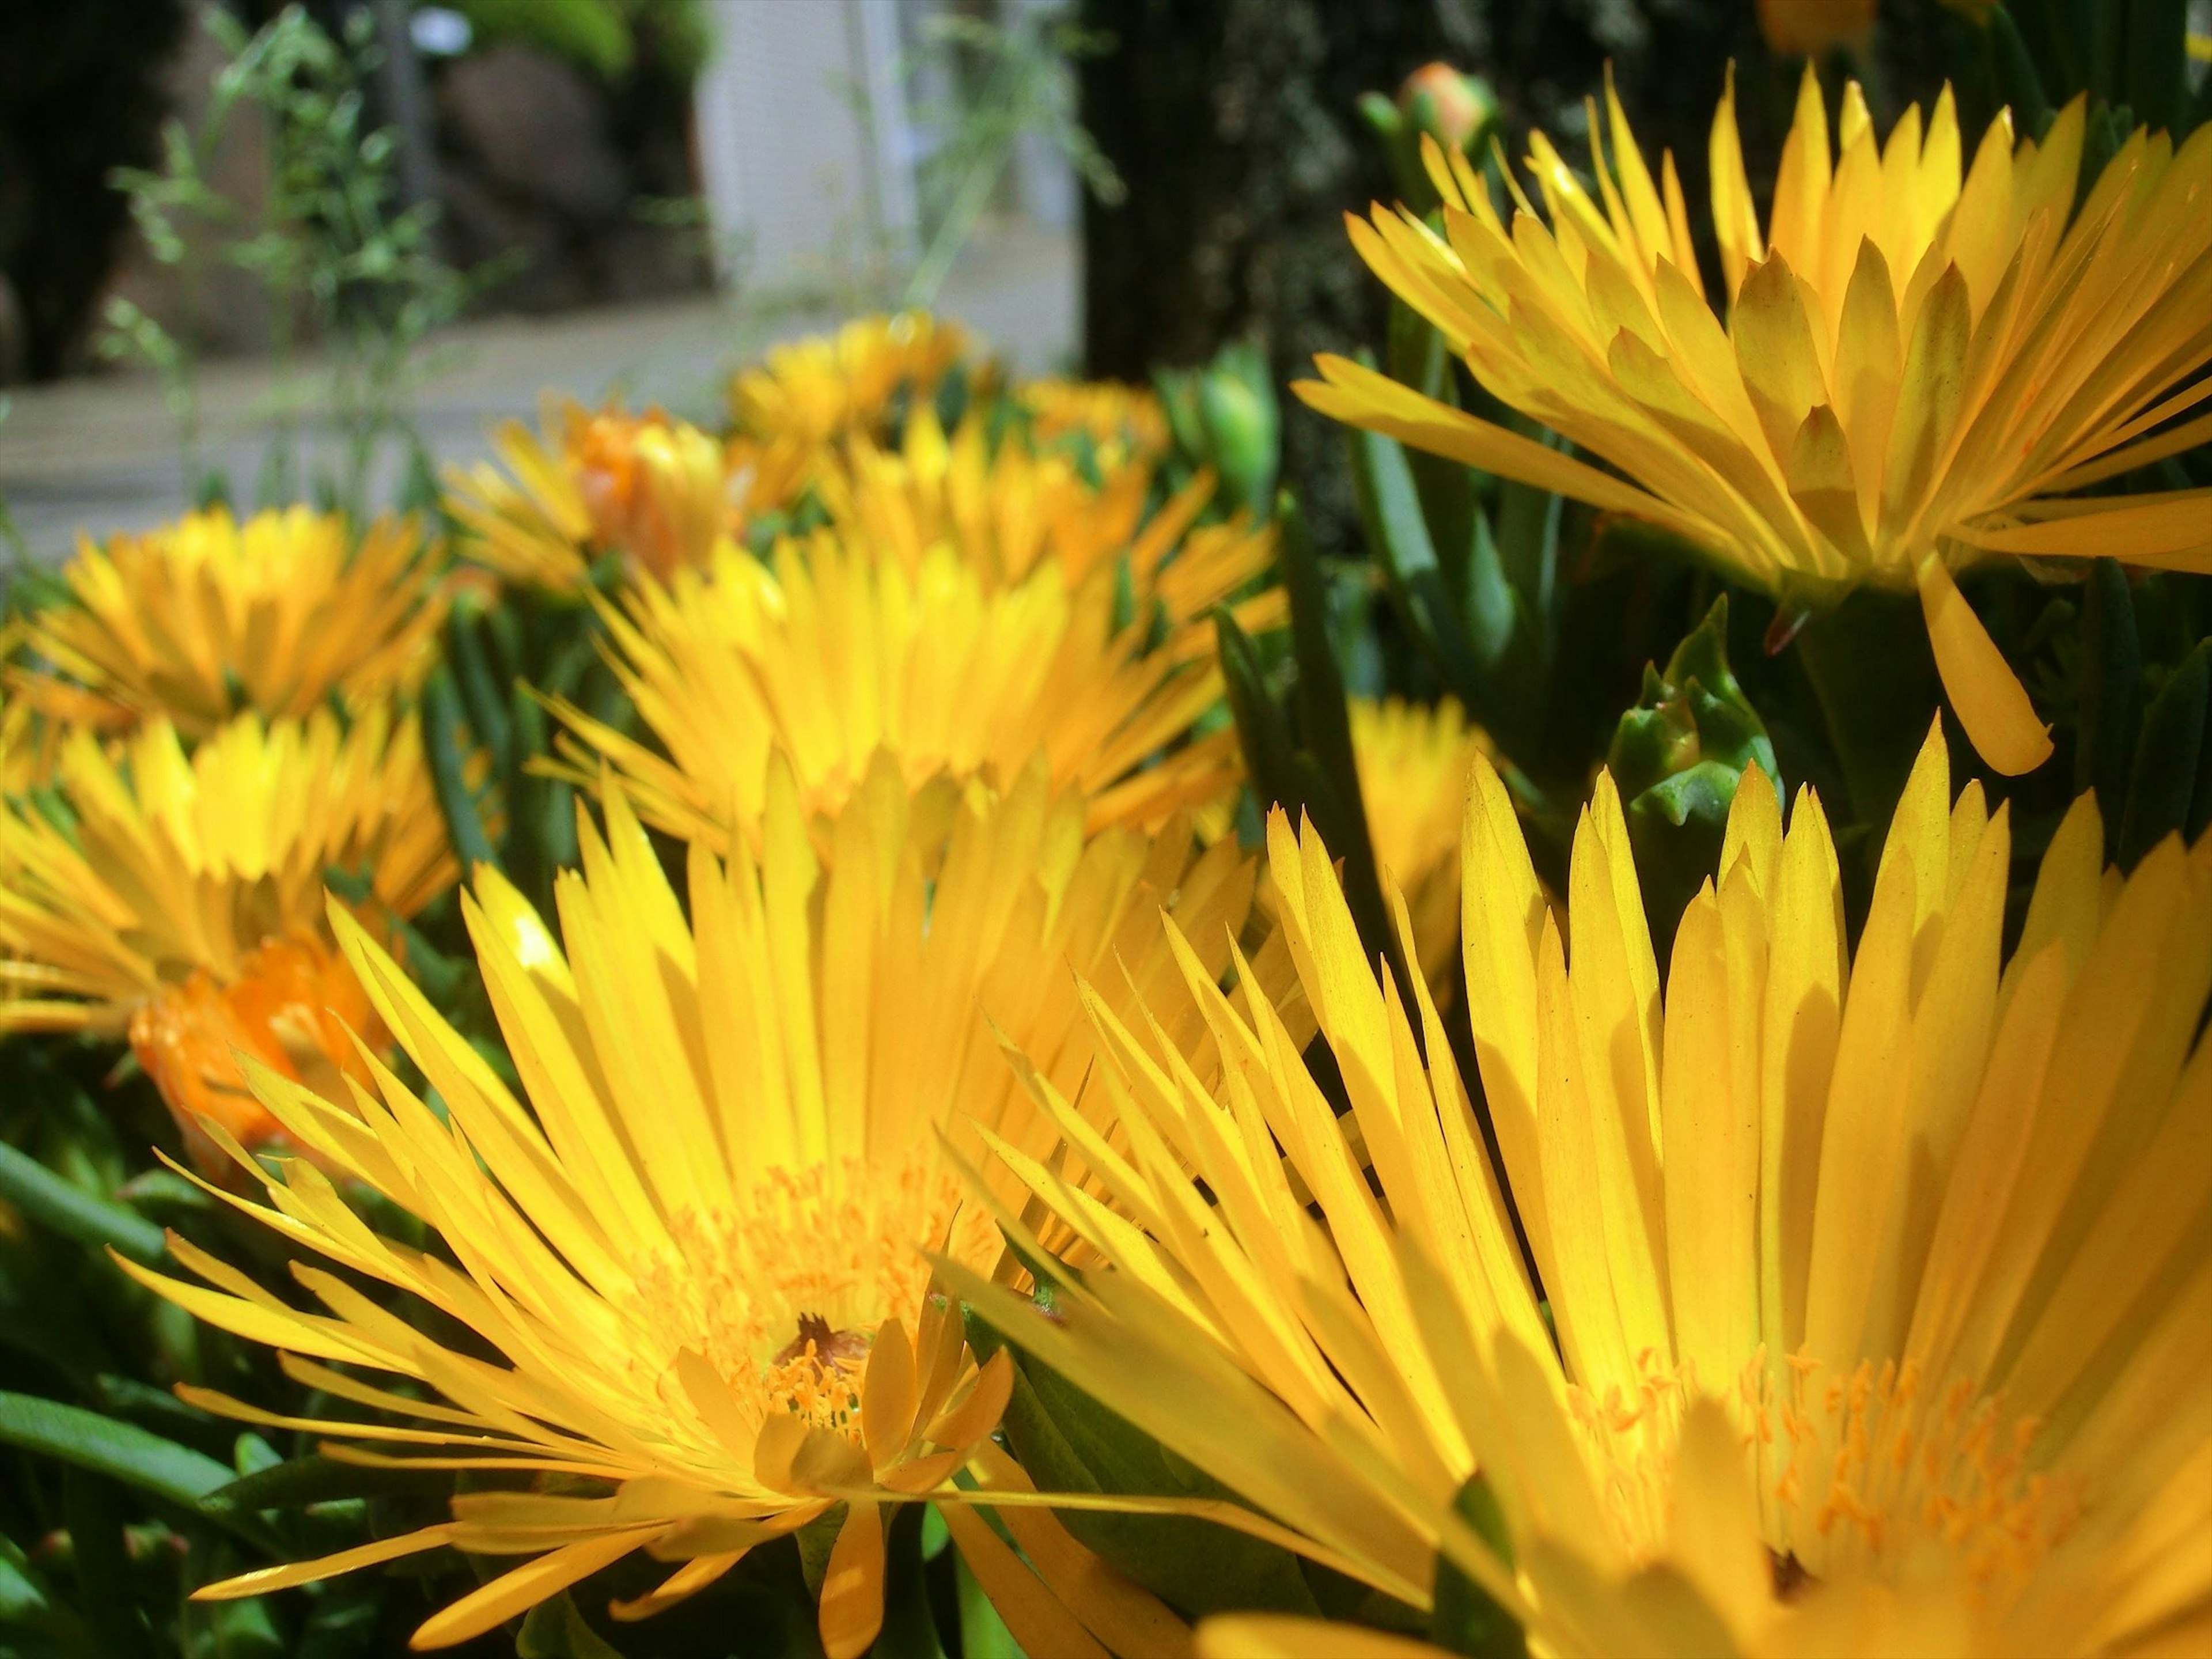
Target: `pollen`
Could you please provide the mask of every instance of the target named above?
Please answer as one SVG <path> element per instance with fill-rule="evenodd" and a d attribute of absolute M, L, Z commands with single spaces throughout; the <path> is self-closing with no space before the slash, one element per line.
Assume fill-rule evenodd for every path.
<path fill-rule="evenodd" d="M 1778 1565 L 1777 1596 L 1786 1601 L 1808 1581 L 1893 1577 L 1906 1561 L 1933 1549 L 1951 1559 L 1986 1604 L 1999 1609 L 2014 1599 L 2081 1514 L 2080 1482 L 2039 1473 L 2030 1457 L 2039 1425 L 1960 1377 L 1931 1389 L 1916 1364 L 1868 1362 L 1838 1374 L 1801 1352 L 1771 1368 L 1761 1353 L 1746 1367 L 1727 1401 L 1761 1493 L 1766 1545 Z M 1699 1384 L 1688 1366 L 1672 1370 L 1647 1353 L 1637 1386 L 1609 1390 L 1604 1398 L 1570 1387 L 1568 1406 L 1623 1546 L 1636 1560 L 1656 1560 L 1668 1547 L 1670 1486 L 1684 1408 Z"/>
<path fill-rule="evenodd" d="M 892 1170 L 872 1169 L 855 1159 L 768 1172 L 731 1208 L 684 1213 L 671 1224 L 672 1246 L 650 1255 L 635 1269 L 639 1365 L 659 1376 L 681 1350 L 701 1354 L 753 1417 L 786 1411 L 857 1437 L 860 1381 L 876 1333 L 886 1319 L 897 1316 L 912 1330 L 927 1291 L 932 1267 L 924 1252 L 946 1248 L 964 1259 L 976 1255 L 980 1218 L 963 1205 L 958 1182 L 927 1147 Z"/>

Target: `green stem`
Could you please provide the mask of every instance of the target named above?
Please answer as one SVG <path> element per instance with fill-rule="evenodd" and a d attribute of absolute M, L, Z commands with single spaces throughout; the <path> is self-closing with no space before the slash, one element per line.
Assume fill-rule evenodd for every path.
<path fill-rule="evenodd" d="M 1878 838 L 1887 824 L 1930 723 L 1942 708 L 1940 686 L 1917 604 L 1899 596 L 1862 590 L 1805 624 L 1794 641 L 1820 710 L 1856 823 Z"/>

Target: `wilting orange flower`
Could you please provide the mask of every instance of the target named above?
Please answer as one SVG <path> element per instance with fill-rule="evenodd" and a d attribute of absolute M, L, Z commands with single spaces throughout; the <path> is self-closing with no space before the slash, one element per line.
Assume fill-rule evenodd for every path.
<path fill-rule="evenodd" d="M 87 542 L 63 574 L 70 598 L 33 614 L 21 628 L 24 645 L 46 667 L 15 666 L 8 678 L 23 698 L 64 721 L 118 727 L 159 717 L 196 736 L 246 710 L 271 718 L 303 718 L 331 696 L 371 700 L 409 689 L 428 667 L 444 605 L 434 553 L 414 518 L 379 518 L 357 537 L 343 516 L 295 507 L 238 520 L 223 507 L 194 514 L 143 536 L 115 536 L 104 549 Z"/>
<path fill-rule="evenodd" d="M 431 788 L 417 723 L 374 706 L 348 728 L 325 710 L 298 723 L 240 717 L 186 752 L 173 727 L 157 720 L 133 733 L 113 757 L 87 731 L 69 734 L 53 781 L 72 820 L 69 829 L 27 805 L 0 804 L 0 1031 L 71 1029 L 119 1036 L 140 1002 L 201 969 L 228 983 L 264 940 L 310 935 L 322 926 L 326 874 L 346 871 L 367 888 L 368 915 L 410 917 L 453 884 L 459 874 Z"/>
<path fill-rule="evenodd" d="M 242 1147 L 254 1152 L 284 1149 L 290 1144 L 279 1122 L 251 1093 L 239 1060 L 241 1053 L 285 1078 L 332 1097 L 343 1094 L 343 1077 L 367 1085 L 374 1079 L 349 1031 L 374 1050 L 389 1049 L 390 1038 L 344 959 L 317 937 L 266 939 L 242 959 L 234 975 L 225 980 L 201 968 L 142 1003 L 130 1018 L 129 1036 L 135 1054 L 173 1113 L 195 1162 L 205 1171 L 224 1170 L 229 1163 L 210 1124 Z"/>
<path fill-rule="evenodd" d="M 1778 53 L 1815 55 L 1838 46 L 1863 46 L 1875 22 L 1876 0 L 1758 0 L 1760 25 L 1769 46 Z"/>
<path fill-rule="evenodd" d="M 739 439 L 726 444 L 658 409 L 634 416 L 615 406 L 593 412 L 570 400 L 548 407 L 543 439 L 513 420 L 495 430 L 493 442 L 512 479 L 485 462 L 447 473 L 451 511 L 470 532 L 469 555 L 508 580 L 562 593 L 582 588 L 596 556 L 614 552 L 634 568 L 665 579 L 680 568 L 702 565 L 751 517 L 789 504 L 812 461 L 805 447 Z"/>

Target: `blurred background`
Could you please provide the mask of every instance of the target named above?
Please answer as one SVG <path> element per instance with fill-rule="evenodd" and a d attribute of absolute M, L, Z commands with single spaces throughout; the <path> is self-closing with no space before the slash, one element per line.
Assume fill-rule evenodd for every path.
<path fill-rule="evenodd" d="M 729 366 L 774 340 L 867 308 L 925 304 L 974 324 L 1022 369 L 1139 379 L 1249 341 L 1278 386 L 1324 350 L 1380 338 L 1385 299 L 1345 240 L 1341 214 L 1400 191 L 1376 116 L 1421 65 L 1443 58 L 1480 77 L 1478 109 L 1425 107 L 1425 118 L 1492 121 L 1510 156 L 1538 124 L 1579 154 L 1586 97 L 1608 65 L 1648 144 L 1674 149 L 1691 201 L 1702 199 L 1706 129 L 1726 64 L 1735 63 L 1752 178 L 1766 179 L 1807 47 L 1865 78 L 1879 123 L 1963 62 L 1962 114 L 1974 131 L 1994 100 L 1968 6 L 1864 0 L 80 0 L 64 7 L 14 0 L 0 12 L 0 483 L 23 549 L 43 560 L 65 554 L 80 529 L 137 529 L 216 494 L 244 504 L 297 494 L 351 463 L 381 498 L 426 489 L 438 464 L 480 453 L 491 421 L 534 410 L 542 389 L 710 413 Z M 1327 549 L 1349 541 L 1353 520 L 1341 433 L 1293 406 L 1281 415 L 1283 476 L 1297 485 Z"/>

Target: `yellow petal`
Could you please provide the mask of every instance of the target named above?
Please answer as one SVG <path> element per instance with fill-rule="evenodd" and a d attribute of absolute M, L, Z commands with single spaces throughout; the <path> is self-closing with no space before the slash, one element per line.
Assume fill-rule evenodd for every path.
<path fill-rule="evenodd" d="M 883 1520 L 874 1503 L 854 1502 L 833 1546 L 823 1579 L 818 1619 L 820 1638 L 828 1659 L 858 1659 L 875 1640 L 883 1623 L 885 1547 Z"/>
<path fill-rule="evenodd" d="M 486 1632 L 644 1546 L 653 1534 L 650 1529 L 628 1528 L 564 1546 L 493 1579 L 427 1620 L 410 1638 L 410 1648 L 419 1651 L 452 1646 Z"/>
<path fill-rule="evenodd" d="M 1921 559 L 1917 572 L 1918 587 L 1936 661 L 1945 690 L 1977 751 L 1996 769 L 2010 776 L 2038 769 L 2053 751 L 2048 730 L 2037 717 L 2028 695 L 1972 610 L 1960 593 L 1940 554 L 1931 553 Z"/>

